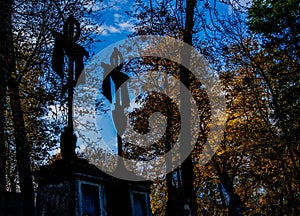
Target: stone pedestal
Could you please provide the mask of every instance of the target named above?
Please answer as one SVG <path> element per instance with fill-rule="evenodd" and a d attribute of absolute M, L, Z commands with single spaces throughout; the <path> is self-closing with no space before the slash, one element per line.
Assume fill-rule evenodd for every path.
<path fill-rule="evenodd" d="M 82 159 L 77 159 L 71 162 L 62 159 L 55 162 L 54 164 L 41 167 L 35 174 L 36 179 L 38 183 L 37 200 L 37 216 L 88 216 L 119 216 L 121 211 L 123 216 L 151 216 L 149 195 L 150 191 L 150 182 L 136 182 L 126 181 L 114 178 L 101 171 L 95 166 Z"/>

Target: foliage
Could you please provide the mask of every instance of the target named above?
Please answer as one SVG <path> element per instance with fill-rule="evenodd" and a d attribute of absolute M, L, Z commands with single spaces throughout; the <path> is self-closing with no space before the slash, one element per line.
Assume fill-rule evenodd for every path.
<path fill-rule="evenodd" d="M 249 23 L 250 29 L 257 33 L 261 33 L 266 41 L 264 42 L 266 46 L 272 47 L 276 47 L 281 50 L 290 52 L 290 58 L 297 58 L 299 61 L 299 29 L 300 25 L 299 18 L 300 11 L 299 6 L 299 1 L 297 0 L 280 1 L 262 0 L 254 0 L 252 5 L 249 11 Z"/>
<path fill-rule="evenodd" d="M 192 40 L 194 9 L 196 1 L 170 1 L 154 2 L 150 1 L 148 5 L 142 5 L 140 1 L 136 1 L 133 11 L 129 15 L 138 19 L 135 29 L 134 35 L 149 34 L 154 34 L 171 36 L 190 44 Z M 190 157 L 183 163 L 182 167 L 166 176 L 168 195 L 168 199 L 166 207 L 166 215 L 180 215 L 184 212 L 183 208 L 186 203 L 192 208 L 192 215 L 196 215 L 197 211 L 193 206 L 194 195 L 193 184 L 193 165 Z M 178 130 L 174 130 L 174 126 L 180 127 L 180 117 L 173 105 L 164 98 L 162 101 L 159 97 L 148 96 L 144 98 L 147 102 L 142 105 L 146 105 L 142 111 L 136 109 L 134 115 L 141 115 L 147 119 L 152 112 L 157 111 L 161 112 L 167 119 L 166 133 L 161 141 L 162 148 L 162 152 L 168 152 L 172 147 L 176 147 L 176 140 L 179 139 L 178 134 Z M 175 77 L 181 81 L 194 93 L 193 96 L 196 97 L 202 90 L 197 79 L 193 84 L 190 80 L 196 79 L 189 72 L 182 67 L 164 59 L 150 58 L 142 64 L 151 65 L 145 70 L 150 70 L 152 64 L 154 70 L 159 68 L 165 76 L 170 75 Z M 159 80 L 157 88 L 170 87 L 174 83 L 169 81 Z M 188 106 L 189 101 L 183 102 L 185 98 L 181 98 L 181 104 L 175 104 L 178 106 Z M 172 161 L 167 161 L 166 166 L 173 166 Z M 203 99 L 200 95 L 198 103 L 201 104 Z M 174 94 L 181 94 L 175 91 L 180 89 L 175 87 Z M 146 127 L 141 124 L 135 127 L 142 127 Z M 204 110 L 201 117 L 207 113 Z M 187 53 L 181 57 L 188 57 Z M 180 154 L 174 156 L 180 158 Z M 189 135 L 184 135 L 188 139 Z M 194 112 L 191 116 L 196 114 Z M 139 80 L 145 80 L 141 78 Z"/>
<path fill-rule="evenodd" d="M 217 215 L 234 215 L 239 214 L 254 215 L 258 214 L 269 215 L 279 214 L 284 215 L 297 214 L 299 203 L 299 147 L 298 134 L 299 120 L 298 116 L 299 104 L 299 51 L 298 47 L 299 1 L 254 1 L 249 11 L 249 22 L 247 18 L 248 9 L 238 4 L 232 6 L 230 15 L 225 16 L 217 14 L 218 8 L 211 3 L 203 7 L 200 3 L 198 11 L 208 12 L 201 14 L 196 12 L 196 18 L 199 22 L 194 30 L 194 45 L 203 53 L 220 76 L 226 93 L 227 105 L 227 122 L 223 140 L 213 159 L 206 166 L 201 166 L 197 163 L 201 145 L 197 145 L 193 152 L 195 179 L 194 183 L 198 196 L 198 213 Z M 136 33 L 170 35 L 176 38 L 181 38 L 178 33 L 183 27 L 176 22 L 176 30 L 166 25 L 166 17 L 170 16 L 169 20 L 178 20 L 172 8 L 176 3 L 164 5 L 165 1 L 158 6 L 150 5 L 142 7 L 141 2 L 137 1 L 135 15 L 138 20 L 136 27 Z M 153 211 L 160 215 L 164 215 L 164 211 L 158 213 L 156 205 L 162 206 L 159 200 L 152 200 Z M 205 141 L 208 131 L 204 129 L 200 143 Z M 166 11 L 165 16 L 155 15 L 162 10 Z M 200 23 L 206 19 L 211 18 L 212 22 Z M 206 37 L 200 31 L 204 30 Z M 156 197 L 157 190 L 152 196 Z"/>
<path fill-rule="evenodd" d="M 234 193 L 238 195 L 243 204 L 242 211 L 246 214 L 279 214 L 284 215 L 297 214 L 299 203 L 297 193 L 299 185 L 297 173 L 299 169 L 298 161 L 298 141 L 294 140 L 298 135 L 297 130 L 299 119 L 297 118 L 299 97 L 297 94 L 299 63 L 294 53 L 292 41 L 276 40 L 272 37 L 267 38 L 262 35 L 256 34 L 248 30 L 244 19 L 232 20 L 223 28 L 232 30 L 222 33 L 222 40 L 210 41 L 212 45 L 203 41 L 202 51 L 208 56 L 220 74 L 228 93 L 228 109 L 229 113 L 227 125 L 220 151 L 215 156 L 213 161 L 207 165 L 216 172 L 214 179 L 218 179 L 222 184 L 223 190 L 219 189 L 220 199 L 226 201 L 221 195 L 227 192 L 229 204 L 231 199 L 223 180 L 222 170 L 228 172 L 234 188 Z M 257 9 L 256 13 L 263 21 L 265 14 Z M 264 32 L 263 28 L 256 27 L 256 31 Z M 259 6 L 254 4 L 252 10 Z M 217 183 L 213 187 L 218 190 Z M 203 179 L 202 184 L 207 181 Z M 267 13 L 267 17 L 272 15 Z M 224 202 L 224 206 L 229 205 Z"/>
<path fill-rule="evenodd" d="M 249 9 L 236 0 L 229 8 L 231 13 L 221 13 L 219 8 L 225 7 L 223 3 L 213 1 L 198 1 L 194 17 L 195 25 L 191 28 L 193 45 L 207 58 L 223 84 L 227 102 L 226 125 L 223 139 L 218 150 L 212 159 L 205 166 L 201 165 L 199 156 L 209 133 L 210 125 L 210 112 L 209 99 L 201 82 L 189 72 L 190 88 L 193 96 L 196 100 L 201 122 L 198 140 L 191 156 L 193 161 L 194 187 L 197 197 L 198 214 L 217 215 L 299 215 L 300 198 L 299 165 L 300 158 L 299 145 L 299 89 L 299 1 L 295 0 L 282 1 L 254 0 Z M 50 151 L 55 149 L 62 124 L 65 120 L 64 96 L 60 93 L 65 80 L 60 80 L 50 69 L 50 57 L 53 44 L 51 30 L 61 31 L 62 25 L 68 14 L 76 12 L 76 16 L 82 22 L 89 24 L 83 16 L 86 8 L 92 7 L 89 1 L 78 1 L 66 3 L 62 1 L 41 1 L 35 0 L 24 3 L 14 0 L 12 20 L 16 66 L 10 78 L 15 81 L 23 113 L 22 117 L 26 127 L 24 131 L 30 149 L 31 169 L 46 162 Z M 135 143 L 125 142 L 123 146 L 123 155 L 127 158 L 141 161 L 162 155 L 175 145 L 180 124 L 180 116 L 175 103 L 162 94 L 154 92 L 138 96 L 134 109 L 130 112 L 130 124 L 138 132 L 145 134 L 150 131 L 149 118 L 155 112 L 161 112 L 167 123 L 166 132 L 162 138 L 149 147 L 139 146 Z M 181 40 L 185 39 L 186 1 L 146 1 L 136 0 L 128 15 L 136 20 L 133 35 L 153 34 L 170 36 Z M 151 85 L 158 89 L 172 86 L 174 82 L 169 77 L 179 80 L 182 67 L 169 60 L 151 57 L 135 58 L 124 65 L 124 72 L 137 77 L 145 83 L 152 81 Z M 186 191 L 182 190 L 182 170 L 178 169 L 169 175 L 157 179 L 152 186 L 151 203 L 153 215 L 165 215 L 168 204 L 172 199 L 179 203 Z M 6 165 L 6 179 L 8 188 L 13 191 L 19 189 L 19 179 L 17 171 L 16 143 L 12 107 L 12 97 L 7 97 L 5 131 L 7 152 Z M 84 151 L 95 165 L 106 163 L 109 170 L 114 168 L 115 157 L 89 144 Z M 87 33 L 96 29 L 88 29 L 88 24 L 83 39 L 87 40 Z M 159 71 L 159 77 L 149 75 L 153 71 Z M 141 86 L 132 85 L 133 90 L 140 90 Z M 177 92 L 169 91 L 168 95 L 176 96 Z M 84 125 L 88 131 L 91 125 Z M 172 166 L 171 162 L 166 166 Z"/>

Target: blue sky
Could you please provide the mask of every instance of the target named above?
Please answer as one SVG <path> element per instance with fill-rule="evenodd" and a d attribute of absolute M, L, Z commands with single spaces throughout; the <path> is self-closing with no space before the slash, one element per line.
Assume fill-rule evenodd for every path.
<path fill-rule="evenodd" d="M 103 11 L 99 11 L 102 15 L 99 20 L 103 22 L 102 29 L 103 30 L 100 39 L 104 41 L 96 44 L 96 49 L 96 53 L 111 44 L 127 37 L 132 31 L 133 20 L 124 12 L 129 11 L 131 6 L 134 1 L 122 0 L 103 0 L 103 3 L 98 2 L 95 8 L 96 10 L 105 7 L 107 8 Z"/>
<path fill-rule="evenodd" d="M 101 14 L 99 22 L 103 22 L 102 29 L 103 30 L 100 39 L 104 41 L 98 44 L 94 47 L 93 51 L 97 53 L 98 52 L 109 45 L 115 42 L 126 38 L 131 32 L 132 34 L 133 19 L 129 17 L 126 13 L 130 8 L 135 1 L 133 0 L 103 0 L 102 2 L 98 1 L 95 6 L 93 11 L 96 13 Z M 219 15 L 225 15 L 232 13 L 232 10 L 225 4 L 220 2 L 234 2 L 234 0 L 217 0 L 217 6 Z M 246 2 L 252 1 L 250 0 L 240 0 L 239 4 L 246 6 Z M 204 5 L 205 1 L 199 1 L 197 6 L 201 8 Z M 207 0 L 210 2 L 210 6 L 213 6 L 215 0 Z M 101 10 L 102 8 L 106 8 L 105 10 Z M 150 0 L 145 0 L 146 3 Z"/>
<path fill-rule="evenodd" d="M 121 0 L 103 0 L 103 2 L 98 1 L 93 8 L 93 13 L 89 17 L 95 21 L 99 23 L 104 23 L 101 25 L 102 33 L 96 37 L 102 41 L 94 44 L 89 51 L 90 53 L 94 53 L 95 55 L 108 46 L 120 40 L 127 38 L 132 32 L 132 27 L 133 23 L 131 18 L 127 14 L 126 16 L 126 11 L 130 10 L 131 5 L 135 1 Z M 112 150 L 116 151 L 117 149 L 116 131 L 111 118 L 111 111 L 106 113 L 102 113 L 98 116 L 96 121 L 98 129 L 101 129 L 100 134 L 103 140 L 99 143 L 99 147 L 105 149 L 109 148 Z M 84 143 L 79 143 L 81 151 L 84 147 Z M 93 134 L 91 133 L 88 135 L 93 136 Z M 108 103 L 107 106 L 111 106 Z M 107 8 L 103 10 L 103 8 Z"/>
<path fill-rule="evenodd" d="M 96 50 L 100 51 L 104 48 L 120 40 L 127 38 L 128 35 L 132 33 L 133 20 L 125 12 L 129 10 L 131 6 L 134 1 L 122 0 L 105 0 L 101 3 L 110 8 L 104 10 L 102 16 L 103 26 L 102 24 L 103 31 L 101 35 L 102 42 L 97 44 Z M 107 146 L 111 148 L 116 151 L 117 140 L 116 137 L 116 131 L 113 124 L 109 111 L 107 114 L 102 114 L 101 118 L 98 119 L 97 123 L 99 128 L 101 128 L 101 135 L 103 135 L 103 140 Z"/>

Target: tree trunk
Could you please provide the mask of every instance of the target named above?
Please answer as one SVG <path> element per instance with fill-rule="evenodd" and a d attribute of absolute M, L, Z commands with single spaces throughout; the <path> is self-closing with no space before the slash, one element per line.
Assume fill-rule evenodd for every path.
<path fill-rule="evenodd" d="M 1 40 L 0 45 L 0 58 L 2 70 L 0 73 L 0 86 L 1 90 L 0 101 L 0 171 L 0 191 L 5 190 L 6 182 L 6 152 L 4 130 L 5 115 L 4 114 L 6 98 L 6 94 L 7 84 L 9 89 L 10 103 L 12 112 L 14 128 L 14 134 L 16 147 L 17 167 L 19 176 L 20 188 L 22 193 L 23 207 L 23 215 L 34 215 L 34 194 L 32 177 L 31 172 L 31 163 L 30 158 L 31 148 L 28 143 L 27 140 L 24 121 L 19 92 L 18 83 L 14 77 L 12 76 L 16 68 L 14 54 L 13 39 L 11 18 L 12 12 L 11 5 L 12 7 L 12 0 L 7 1 L 1 1 L 0 10 L 0 17 L 1 25 L 0 36 Z"/>
<path fill-rule="evenodd" d="M 242 208 L 243 204 L 238 194 L 235 193 L 235 191 L 232 178 L 230 176 L 226 170 L 221 170 L 214 156 L 213 158 L 214 166 L 219 176 L 220 180 L 220 181 L 229 197 L 229 215 L 234 216 L 241 216 L 242 214 Z"/>
<path fill-rule="evenodd" d="M 198 216 L 197 212 L 196 195 L 194 188 L 194 173 L 192 160 L 191 153 L 183 163 L 181 167 L 182 167 L 182 184 L 183 190 L 186 194 L 186 204 L 188 204 L 190 208 L 192 216 Z M 192 39 L 194 23 L 194 12 L 196 5 L 197 0 L 186 0 L 186 14 L 185 27 L 183 37 L 183 41 L 191 46 L 192 46 Z M 180 81 L 185 85 L 187 89 L 190 89 L 190 84 L 189 71 L 185 67 L 181 66 L 180 69 Z M 191 105 L 188 97 L 186 97 L 181 93 L 182 97 L 181 98 L 181 102 L 183 106 L 181 108 L 184 113 L 190 113 Z M 189 52 L 192 50 L 185 50 L 181 55 L 185 62 L 189 62 L 191 53 Z M 186 133 L 184 139 L 187 143 L 188 146 L 191 141 L 191 133 L 187 137 Z M 185 117 L 188 119 L 192 119 L 190 115 Z M 186 131 L 192 131 L 188 127 Z"/>
<path fill-rule="evenodd" d="M 197 211 L 196 196 L 194 188 L 194 176 L 193 165 L 191 155 L 189 155 L 187 159 L 183 162 L 181 166 L 182 176 L 182 181 L 178 188 L 175 188 L 172 184 L 173 177 L 171 173 L 167 175 L 167 179 L 168 199 L 166 213 L 167 216 L 182 215 L 187 215 L 198 216 Z M 183 42 L 184 42 L 192 46 L 192 38 L 194 23 L 194 11 L 196 4 L 196 0 L 186 0 L 186 15 L 185 26 L 183 34 Z M 187 97 L 181 92 L 181 103 L 183 106 L 181 107 L 182 113 L 186 113 L 185 114 L 184 118 L 189 119 L 191 118 L 190 114 L 190 104 L 189 97 Z M 187 89 L 190 89 L 190 85 L 189 72 L 184 66 L 180 66 L 180 81 L 184 84 Z M 181 57 L 185 63 L 189 62 L 191 53 L 189 52 L 192 50 L 185 50 L 181 55 Z M 189 144 L 191 140 L 191 135 L 183 134 L 184 139 L 186 143 L 181 143 L 181 145 Z M 190 211 L 188 214 L 189 210 L 185 209 L 186 204 L 189 207 Z M 185 131 L 190 131 L 190 128 L 185 128 Z M 181 148 L 185 148 L 182 145 Z"/>
<path fill-rule="evenodd" d="M 34 195 L 33 182 L 31 170 L 31 159 L 30 161 L 31 147 L 27 140 L 25 126 L 21 104 L 19 89 L 19 85 L 16 79 L 10 76 L 8 80 L 9 93 L 10 99 L 10 103 L 12 112 L 12 116 L 14 131 L 14 135 L 16 147 L 17 170 L 18 170 L 20 186 L 22 198 L 23 210 L 23 215 L 34 215 Z"/>
<path fill-rule="evenodd" d="M 0 192 L 6 191 L 6 168 L 7 152 L 5 134 L 5 111 L 7 84 L 7 76 L 12 69 L 14 64 L 13 61 L 13 47 L 12 38 L 11 15 L 11 10 L 12 0 L 6 1 L 1 1 L 0 8 L 0 21 L 1 25 L 0 32 L 0 65 L 1 69 L 0 74 Z"/>
<path fill-rule="evenodd" d="M 167 173 L 166 178 L 166 182 L 168 195 L 168 199 L 166 207 L 166 216 L 179 216 L 183 213 L 181 208 L 180 201 L 180 194 L 178 194 L 178 186 L 177 186 L 173 184 L 174 180 L 174 175 L 176 171 L 175 169 L 174 171 Z M 168 107 L 167 112 L 167 120 L 168 120 L 166 132 L 166 147 L 165 151 L 167 152 L 171 150 L 173 147 L 173 139 L 172 128 L 171 130 L 172 123 L 173 109 L 171 103 L 170 105 L 168 100 L 167 107 Z M 173 167 L 172 158 L 168 160 L 166 160 L 166 165 L 168 169 L 171 169 L 175 167 Z M 180 183 L 179 182 L 178 178 L 177 181 L 179 185 Z"/>

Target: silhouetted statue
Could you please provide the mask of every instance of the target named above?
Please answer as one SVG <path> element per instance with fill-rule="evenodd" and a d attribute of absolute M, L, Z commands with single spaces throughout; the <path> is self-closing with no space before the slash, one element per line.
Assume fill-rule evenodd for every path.
<path fill-rule="evenodd" d="M 112 73 L 112 66 L 103 62 L 101 62 L 101 66 L 102 66 L 104 70 L 103 77 L 104 79 L 102 85 L 102 94 L 107 98 L 110 103 L 112 103 L 111 85 L 111 80 L 110 82 L 111 77 L 112 76 L 108 74 L 111 73 Z"/>
<path fill-rule="evenodd" d="M 123 59 L 122 54 L 117 50 L 119 49 L 115 48 L 110 58 L 110 65 L 103 62 L 101 62 L 101 66 L 105 69 L 104 70 L 103 76 L 104 78 L 102 86 L 102 92 L 104 96 L 108 99 L 111 104 L 112 102 L 111 84 L 111 80 L 114 82 L 115 86 L 115 94 L 121 86 L 120 93 L 115 96 L 115 100 L 116 106 L 129 107 L 129 102 L 130 104 L 127 86 L 125 84 L 122 86 L 123 82 L 124 83 L 130 78 L 126 74 L 121 72 L 121 71 L 123 64 Z"/>
<path fill-rule="evenodd" d="M 120 64 L 122 64 L 124 60 L 122 55 L 116 47 L 115 47 L 113 52 L 110 58 L 110 63 L 112 67 L 116 67 Z"/>
<path fill-rule="evenodd" d="M 75 43 L 79 39 L 80 33 L 80 29 L 78 21 L 72 16 L 70 16 L 64 25 L 64 34 L 59 33 L 54 31 L 52 33 L 55 38 L 55 42 L 53 51 L 52 62 L 52 68 L 63 80 L 64 76 L 64 55 L 66 54 L 71 62 L 75 62 L 75 76 L 74 85 L 79 80 L 80 75 L 84 68 L 83 59 L 89 56 L 87 51 L 81 46 Z M 76 31 L 75 36 L 70 35 L 69 31 L 72 31 L 72 25 L 76 25 Z M 74 76 L 71 73 L 70 76 Z"/>
<path fill-rule="evenodd" d="M 73 114 L 72 110 L 73 94 L 73 89 L 76 83 L 79 82 L 84 83 L 84 77 L 81 73 L 84 68 L 83 60 L 84 56 L 88 57 L 88 52 L 81 46 L 76 43 L 80 36 L 81 29 L 78 21 L 71 15 L 64 24 L 63 29 L 63 34 L 53 31 L 52 33 L 55 38 L 55 42 L 53 51 L 52 62 L 52 67 L 55 72 L 60 76 L 63 81 L 64 77 L 64 64 L 65 54 L 68 58 L 68 73 L 67 82 L 66 86 L 63 86 L 63 93 L 66 88 L 68 91 L 68 97 L 67 101 L 68 113 L 68 123 L 65 127 L 61 135 L 61 150 L 62 158 L 72 162 L 76 157 L 75 148 L 76 150 L 76 141 L 77 139 L 74 133 L 73 124 Z M 79 80 L 80 74 L 83 79 Z"/>
<path fill-rule="evenodd" d="M 122 141 L 121 137 L 126 127 L 127 122 L 127 118 L 124 112 L 125 108 L 129 107 L 130 103 L 127 85 L 125 83 L 130 77 L 121 71 L 123 64 L 123 59 L 122 54 L 115 47 L 110 59 L 110 65 L 103 62 L 101 62 L 101 66 L 103 67 L 104 71 L 103 75 L 104 79 L 102 85 L 102 94 L 107 98 L 110 103 L 114 104 L 114 109 L 112 113 L 113 120 L 118 133 L 117 137 L 118 143 L 118 155 L 122 157 Z M 112 86 L 111 79 L 115 86 L 115 93 L 114 91 L 115 98 L 114 102 L 112 99 L 112 89 L 111 91 Z M 123 170 L 123 164 L 119 161 L 118 167 Z"/>

